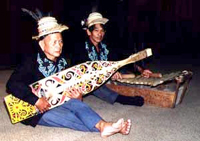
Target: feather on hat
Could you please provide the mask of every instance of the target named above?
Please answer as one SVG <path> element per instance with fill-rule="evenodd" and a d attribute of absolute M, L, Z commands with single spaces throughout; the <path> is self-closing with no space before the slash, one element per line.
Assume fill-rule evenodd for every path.
<path fill-rule="evenodd" d="M 32 36 L 32 39 L 36 39 L 37 40 L 41 37 L 45 35 L 46 35 L 57 32 L 61 32 L 65 30 L 69 29 L 66 25 L 62 25 L 57 23 L 57 20 L 53 17 L 49 16 L 43 17 L 41 12 L 37 9 L 36 8 L 36 13 L 35 13 L 24 8 L 21 9 L 23 10 L 21 11 L 26 12 L 34 18 L 38 23 L 38 33 L 40 33 L 36 36 Z"/>

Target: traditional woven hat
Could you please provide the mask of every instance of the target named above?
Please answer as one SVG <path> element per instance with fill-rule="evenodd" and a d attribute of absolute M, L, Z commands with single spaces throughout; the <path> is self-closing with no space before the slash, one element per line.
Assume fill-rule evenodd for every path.
<path fill-rule="evenodd" d="M 41 18 L 38 22 L 38 31 L 39 35 L 37 36 L 33 36 L 32 39 L 36 39 L 37 40 L 41 37 L 45 35 L 47 35 L 51 33 L 60 32 L 61 32 L 68 29 L 68 27 L 64 25 L 58 24 L 56 19 L 53 17 L 45 17 Z"/>
<path fill-rule="evenodd" d="M 89 15 L 86 22 L 86 26 L 89 27 L 95 24 L 99 24 L 98 23 L 102 24 L 106 24 L 108 21 L 108 19 L 103 17 L 100 13 L 96 12 L 94 12 L 90 14 Z"/>
<path fill-rule="evenodd" d="M 32 36 L 32 39 L 36 39 L 37 40 L 41 37 L 45 35 L 46 35 L 57 32 L 61 32 L 68 29 L 69 28 L 65 25 L 58 24 L 56 19 L 54 17 L 50 16 L 43 16 L 41 12 L 37 9 L 36 8 L 36 13 L 33 12 L 24 8 L 22 8 L 22 12 L 23 11 L 27 13 L 31 16 L 36 20 L 38 24 L 38 29 L 37 27 L 39 35 L 35 36 Z"/>

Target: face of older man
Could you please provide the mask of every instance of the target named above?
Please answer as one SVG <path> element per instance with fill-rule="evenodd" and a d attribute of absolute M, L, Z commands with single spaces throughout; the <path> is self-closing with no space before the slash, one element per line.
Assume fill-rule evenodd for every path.
<path fill-rule="evenodd" d="M 43 40 L 39 41 L 39 44 L 43 51 L 47 57 L 49 59 L 53 61 L 57 61 L 55 60 L 61 55 L 63 46 L 63 41 L 61 33 L 52 33 L 54 34 L 50 34 L 46 36 Z"/>
<path fill-rule="evenodd" d="M 94 26 L 94 30 L 92 31 L 87 30 L 87 35 L 88 33 L 89 38 L 91 41 L 95 46 L 99 44 L 103 39 L 105 34 L 105 31 L 101 25 L 102 24 L 95 24 Z"/>

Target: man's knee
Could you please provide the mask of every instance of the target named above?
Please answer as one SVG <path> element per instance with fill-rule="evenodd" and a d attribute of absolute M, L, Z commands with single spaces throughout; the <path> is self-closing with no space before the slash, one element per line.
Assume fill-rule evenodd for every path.
<path fill-rule="evenodd" d="M 70 106 L 74 108 L 76 108 L 77 106 L 78 109 L 83 108 L 89 108 L 89 106 L 85 103 L 78 99 L 70 99 L 70 101 L 68 101 L 69 103 L 66 102 L 66 106 Z"/>

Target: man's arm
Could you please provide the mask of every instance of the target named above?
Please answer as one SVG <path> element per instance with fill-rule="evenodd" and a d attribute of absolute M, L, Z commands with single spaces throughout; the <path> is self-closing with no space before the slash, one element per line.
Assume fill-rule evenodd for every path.
<path fill-rule="evenodd" d="M 141 73 L 141 75 L 147 78 L 152 77 L 158 77 L 158 78 L 162 77 L 162 74 L 160 73 L 154 73 L 148 69 L 145 69 L 141 67 L 136 64 L 135 65 L 136 69 Z"/>

